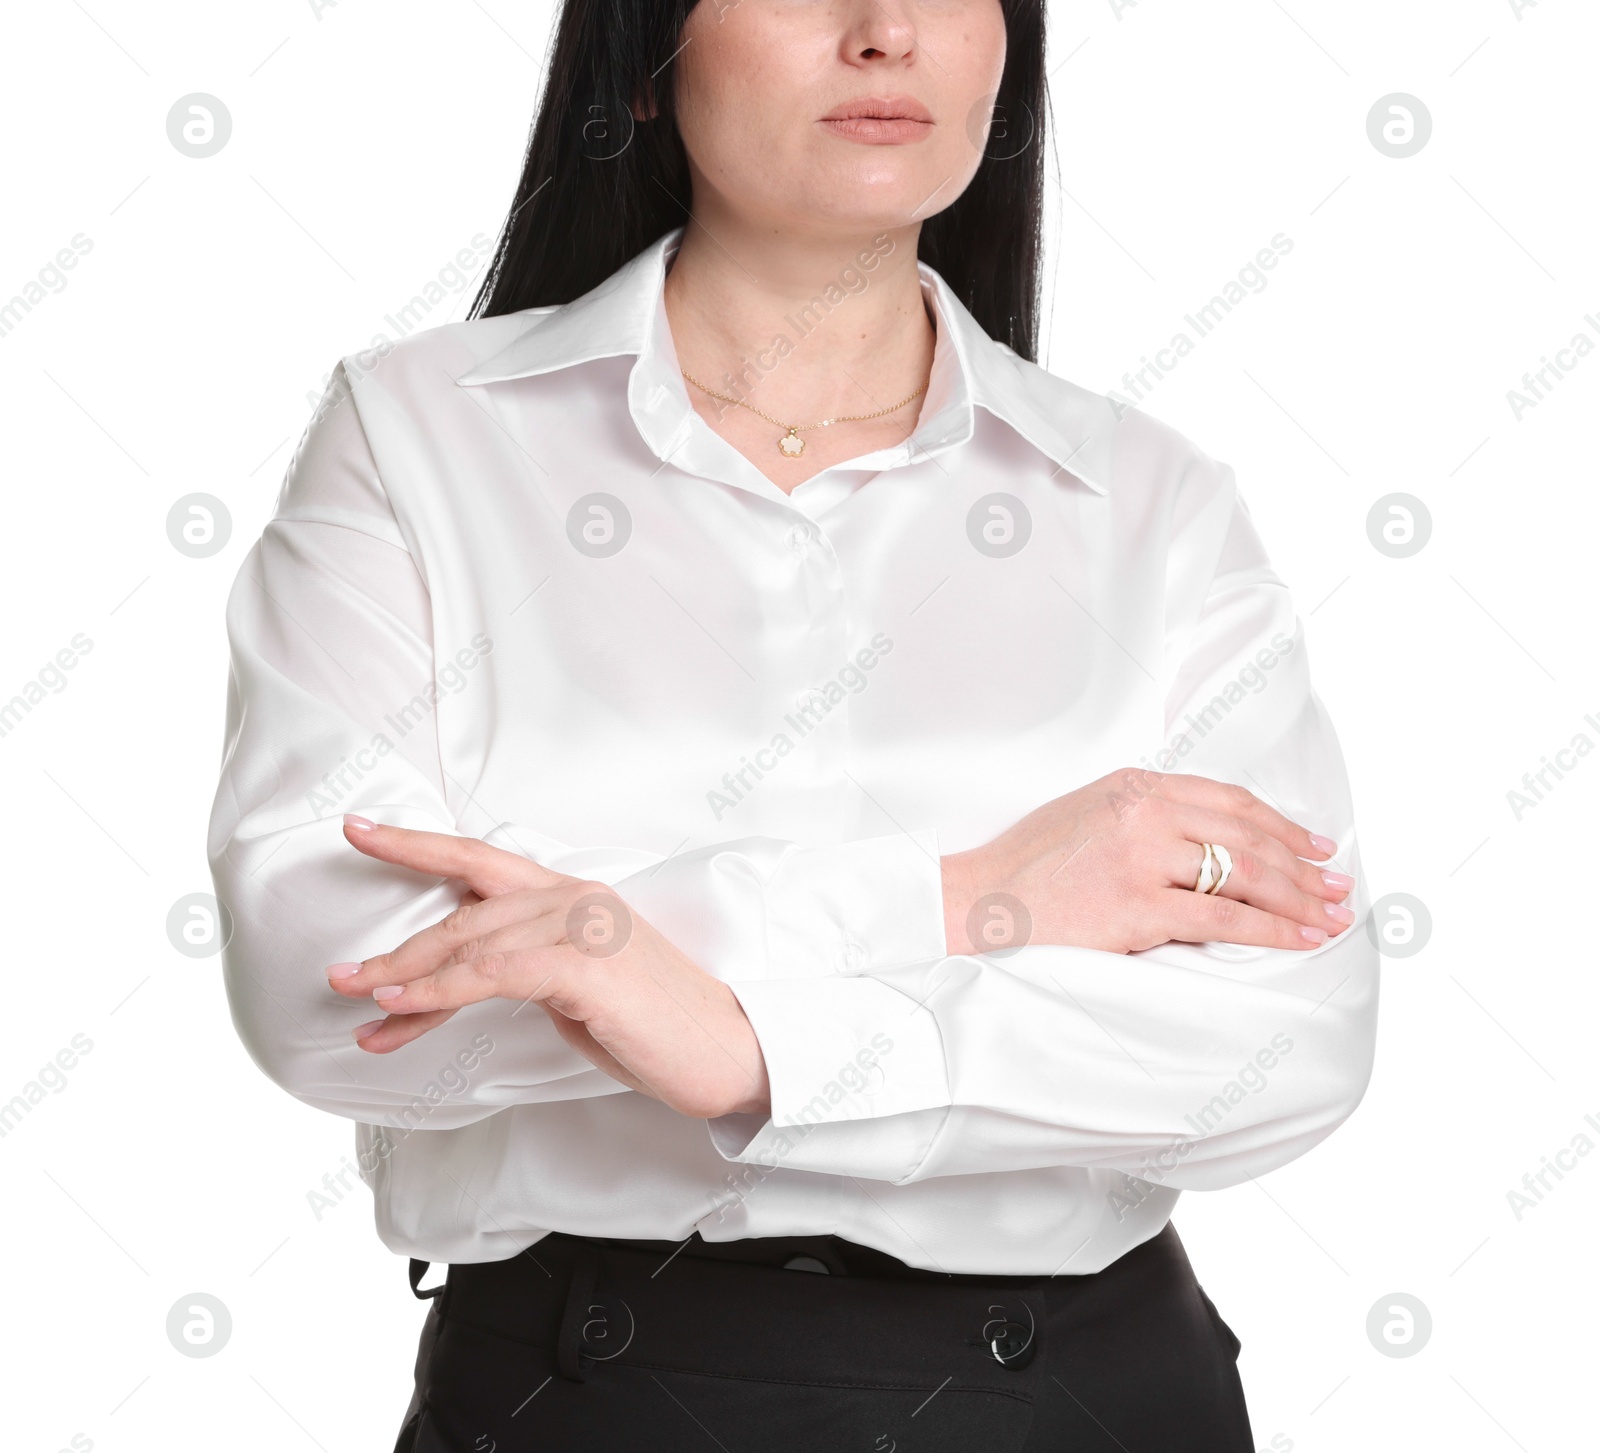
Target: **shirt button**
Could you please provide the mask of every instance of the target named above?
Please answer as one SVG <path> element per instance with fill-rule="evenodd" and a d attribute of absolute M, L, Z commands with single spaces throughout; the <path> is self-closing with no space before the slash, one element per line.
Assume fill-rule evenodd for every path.
<path fill-rule="evenodd" d="M 797 555 L 804 555 L 809 547 L 811 540 L 811 532 L 808 526 L 797 523 L 790 526 L 785 535 L 785 540 L 790 549 Z"/>

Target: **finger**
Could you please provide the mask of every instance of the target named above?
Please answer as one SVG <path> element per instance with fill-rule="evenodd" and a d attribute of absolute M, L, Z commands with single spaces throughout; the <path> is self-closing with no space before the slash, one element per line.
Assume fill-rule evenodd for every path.
<path fill-rule="evenodd" d="M 456 1013 L 455 1008 L 410 1016 L 391 1015 L 361 1026 L 356 1030 L 358 1044 L 363 1050 L 373 1053 L 388 1053 L 408 1043 L 448 1020 Z"/>
<path fill-rule="evenodd" d="M 479 899 L 474 895 L 436 923 L 418 931 L 393 950 L 358 963 L 342 963 L 328 967 L 329 984 L 343 996 L 357 998 L 370 995 L 377 987 L 411 982 L 442 967 L 454 957 L 473 957 L 472 949 L 519 922 L 540 925 L 539 933 L 525 942 L 558 942 L 561 920 L 552 912 L 563 896 L 552 890 L 528 890 Z"/>
<path fill-rule="evenodd" d="M 1321 946 L 1329 936 L 1324 930 L 1288 920 L 1232 898 L 1202 894 L 1179 888 L 1162 889 L 1163 926 L 1172 940 L 1197 943 L 1220 942 L 1295 950 L 1307 950 Z"/>
<path fill-rule="evenodd" d="M 1342 900 L 1349 893 L 1353 880 L 1329 873 L 1324 869 L 1299 857 L 1277 837 L 1251 821 L 1205 807 L 1190 805 L 1174 805 L 1169 819 L 1180 835 L 1196 845 L 1209 841 L 1224 845 L 1235 858 L 1235 872 L 1240 852 L 1253 853 L 1262 864 L 1275 868 L 1301 891 L 1324 901 Z M 1193 886 L 1194 877 L 1180 878 L 1173 879 L 1175 886 Z M 1192 858 L 1198 867 L 1199 857 Z"/>
<path fill-rule="evenodd" d="M 519 889 L 552 886 L 564 877 L 520 856 L 473 838 L 372 823 L 351 813 L 344 820 L 345 837 L 354 847 L 368 855 L 425 873 L 463 881 L 484 898 Z"/>
<path fill-rule="evenodd" d="M 524 1002 L 566 1001 L 575 964 L 582 967 L 588 961 L 565 943 L 549 946 L 488 950 L 468 960 L 449 963 L 409 983 L 380 986 L 373 991 L 373 1000 L 387 1013 L 405 1015 L 452 1009 L 498 997 Z"/>
<path fill-rule="evenodd" d="M 1213 895 L 1236 899 L 1272 914 L 1325 930 L 1331 937 L 1343 931 L 1354 921 L 1355 914 L 1342 904 L 1331 902 L 1299 886 L 1294 880 L 1250 850 L 1230 848 L 1225 842 L 1232 865 L 1223 886 Z M 1194 889 L 1206 853 L 1201 843 L 1186 842 L 1173 845 L 1172 851 L 1177 865 L 1172 885 Z"/>
<path fill-rule="evenodd" d="M 1294 822 L 1242 786 L 1192 774 L 1163 774 L 1156 790 L 1169 798 L 1240 818 L 1279 841 L 1297 857 L 1325 860 L 1337 851 L 1337 843 Z"/>

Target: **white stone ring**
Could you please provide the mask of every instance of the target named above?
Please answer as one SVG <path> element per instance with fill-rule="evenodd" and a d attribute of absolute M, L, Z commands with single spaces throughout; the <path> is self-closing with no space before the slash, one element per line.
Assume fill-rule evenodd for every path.
<path fill-rule="evenodd" d="M 1202 843 L 1203 858 L 1194 887 L 1195 892 L 1213 895 L 1219 893 L 1232 871 L 1232 860 L 1228 850 L 1220 844 Z"/>

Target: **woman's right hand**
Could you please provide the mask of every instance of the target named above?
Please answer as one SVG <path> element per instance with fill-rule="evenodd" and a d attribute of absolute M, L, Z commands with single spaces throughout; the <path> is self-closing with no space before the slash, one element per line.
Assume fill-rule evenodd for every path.
<path fill-rule="evenodd" d="M 1028 943 L 1078 946 L 1127 953 L 1169 942 L 1220 942 L 1311 950 L 1351 925 L 1355 915 L 1343 905 L 1355 879 L 1304 860 L 1329 858 L 1338 845 L 1295 824 L 1242 787 L 1194 775 L 1168 774 L 1125 768 L 1042 805 L 984 846 L 941 858 L 948 953 L 980 953 Z M 1207 841 L 1228 848 L 1234 866 L 1220 894 L 1203 894 L 1194 890 Z"/>

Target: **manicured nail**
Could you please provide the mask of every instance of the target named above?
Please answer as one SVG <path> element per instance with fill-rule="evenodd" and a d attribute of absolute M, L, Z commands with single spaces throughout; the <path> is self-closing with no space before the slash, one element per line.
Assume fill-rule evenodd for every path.
<path fill-rule="evenodd" d="M 373 821 L 352 813 L 346 813 L 343 818 L 344 824 L 349 827 L 362 831 L 369 830 L 377 825 Z"/>
<path fill-rule="evenodd" d="M 1314 945 L 1320 945 L 1326 942 L 1328 936 L 1325 931 L 1307 926 L 1301 926 L 1299 932 L 1304 939 Z"/>
<path fill-rule="evenodd" d="M 361 964 L 357 962 L 343 962 L 329 965 L 326 971 L 329 980 L 343 980 L 354 976 L 360 972 Z"/>
<path fill-rule="evenodd" d="M 1337 843 L 1329 838 L 1314 833 L 1309 835 L 1311 843 L 1316 850 L 1330 856 L 1337 851 Z"/>
<path fill-rule="evenodd" d="M 1351 876 L 1336 872 L 1324 871 L 1322 877 L 1325 884 L 1330 889 L 1343 894 L 1348 893 L 1355 886 L 1355 879 Z"/>
<path fill-rule="evenodd" d="M 352 1037 L 358 1041 L 363 1040 L 385 1024 L 387 1020 L 379 1019 L 360 1025 L 352 1031 Z"/>
<path fill-rule="evenodd" d="M 1355 916 L 1353 911 L 1341 904 L 1325 903 L 1324 909 L 1328 917 L 1338 924 L 1346 926 L 1354 922 Z"/>
<path fill-rule="evenodd" d="M 377 988 L 373 990 L 373 998 L 380 1002 L 389 1001 L 404 993 L 404 986 L 392 985 Z"/>

